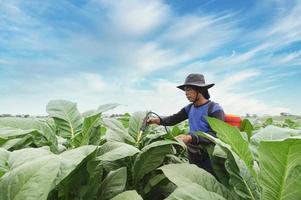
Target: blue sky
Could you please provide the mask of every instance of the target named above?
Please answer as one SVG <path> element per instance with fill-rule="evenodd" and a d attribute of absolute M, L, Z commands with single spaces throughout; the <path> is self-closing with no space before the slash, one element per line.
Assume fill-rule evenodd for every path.
<path fill-rule="evenodd" d="M 188 103 L 183 93 L 175 87 L 183 82 L 188 73 L 203 73 L 208 83 L 212 82 L 216 84 L 210 91 L 212 99 L 221 104 L 226 113 L 244 114 L 248 113 L 267 114 L 278 114 L 283 111 L 301 115 L 301 92 L 301 1 L 266 0 L 262 1 L 247 0 L 243 1 L 218 0 L 151 0 L 63 0 L 59 1 L 49 0 L 14 0 L 8 1 L 0 0 L 0 113 L 23 114 L 45 114 L 46 104 L 51 99 L 64 99 L 77 102 L 80 111 L 96 108 L 101 104 L 116 102 L 122 104 L 112 112 L 132 112 L 140 110 L 152 110 L 161 114 L 170 114 L 176 112 Z"/>

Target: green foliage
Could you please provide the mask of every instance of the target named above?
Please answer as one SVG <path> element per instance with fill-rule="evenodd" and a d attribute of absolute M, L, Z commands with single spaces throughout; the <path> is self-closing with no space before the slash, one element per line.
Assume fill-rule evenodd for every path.
<path fill-rule="evenodd" d="M 197 167 L 196 165 L 186 164 L 170 164 L 164 166 L 160 168 L 163 172 L 166 177 L 179 187 L 183 187 L 194 184 L 198 184 L 199 186 L 207 191 L 218 194 L 215 196 L 219 196 L 223 197 L 228 200 L 235 199 L 232 195 L 230 190 L 229 190 L 223 185 L 216 180 L 213 175 L 209 174 L 209 173 L 202 169 Z"/>
<path fill-rule="evenodd" d="M 196 200 L 208 200 L 206 199 L 215 200 L 226 200 L 226 199 L 219 195 L 213 192 L 211 192 L 205 189 L 201 186 L 197 184 L 193 183 L 189 184 L 191 185 L 181 186 L 183 187 L 179 187 L 165 200 L 181 200 L 185 199 Z"/>
<path fill-rule="evenodd" d="M 45 145 L 49 146 L 53 152 L 58 152 L 58 143 L 55 131 L 55 128 L 51 125 L 49 121 L 32 118 L 12 118 L 0 118 L 0 147 L 8 149 L 15 150 L 20 149 L 26 147 L 40 147 Z"/>
<path fill-rule="evenodd" d="M 225 143 L 230 145 L 232 150 L 242 159 L 254 177 L 256 177 L 256 173 L 253 167 L 254 161 L 254 157 L 249 146 L 250 146 L 249 142 L 245 140 L 239 130 L 235 127 L 229 125 L 217 119 L 208 117 L 208 122 L 213 130 L 217 133 L 217 137 L 222 141 Z"/>
<path fill-rule="evenodd" d="M 58 155 L 53 154 L 46 148 L 29 148 L 11 152 L 7 152 L 3 149 L 0 149 L 0 155 L 6 154 L 5 156 L 1 156 L 1 163 L 5 163 L 4 167 L 5 169 L 4 173 L 0 179 L 0 199 L 4 200 L 19 199 L 46 199 L 51 190 L 60 185 L 65 180 L 69 178 L 74 170 L 84 161 L 84 159 L 95 151 L 96 147 L 92 146 L 86 146 L 71 150 L 70 150 Z"/>
<path fill-rule="evenodd" d="M 76 104 L 68 101 L 60 100 L 53 100 L 48 103 L 47 107 L 47 111 L 49 114 L 54 120 L 58 129 L 58 134 L 63 137 L 66 138 L 74 138 L 76 134 L 77 134 L 81 131 L 81 127 L 83 120 L 82 116 L 81 115 L 77 109 Z"/>
<path fill-rule="evenodd" d="M 260 178 L 260 182 L 262 186 L 262 199 L 271 200 L 281 199 L 282 200 L 291 200 L 300 198 L 301 194 L 301 153 L 301 140 L 289 138 L 283 141 L 268 141 L 262 142 L 259 146 L 259 159 L 261 170 Z"/>
<path fill-rule="evenodd" d="M 137 194 L 138 193 L 134 190 L 130 190 L 132 191 L 126 191 L 122 193 L 121 193 L 113 198 L 111 199 L 114 200 L 142 200 L 141 196 Z"/>
<path fill-rule="evenodd" d="M 183 134 L 187 134 L 189 130 L 188 123 L 184 122 L 166 130 L 161 126 L 152 125 L 140 130 L 147 111 L 108 117 L 102 113 L 115 108 L 119 104 L 104 104 L 95 109 L 80 114 L 75 103 L 62 100 L 49 101 L 46 109 L 50 116 L 41 119 L 31 118 L 0 118 L 0 200 L 41 200 L 75 200 L 122 199 L 127 200 L 180 199 L 263 200 L 282 200 L 299 199 L 301 195 L 301 121 L 297 119 L 285 118 L 244 119 L 240 130 L 214 118 L 208 118 L 209 125 L 217 133 L 217 138 L 205 133 L 199 132 L 195 133 L 213 142 L 210 157 L 216 177 L 196 166 L 188 163 L 186 146 L 174 137 Z"/>
<path fill-rule="evenodd" d="M 120 193 L 124 190 L 126 185 L 127 179 L 127 171 L 125 167 L 123 167 L 113 171 L 109 172 L 109 173 L 103 181 L 100 187 L 101 188 L 99 192 L 98 197 L 99 199 L 108 200 Z"/>
<path fill-rule="evenodd" d="M 250 138 L 251 138 L 253 134 L 254 128 L 250 121 L 248 119 L 244 119 L 241 124 L 241 131 L 246 132 L 248 137 L 248 140 L 250 140 Z"/>

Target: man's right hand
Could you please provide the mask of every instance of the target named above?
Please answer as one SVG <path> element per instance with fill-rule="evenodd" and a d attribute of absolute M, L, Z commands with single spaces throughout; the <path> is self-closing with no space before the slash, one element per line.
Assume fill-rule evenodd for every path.
<path fill-rule="evenodd" d="M 191 135 L 186 135 L 182 134 L 176 137 L 176 138 L 180 140 L 186 144 L 191 143 L 192 142 L 192 138 Z"/>
<path fill-rule="evenodd" d="M 158 118 L 150 118 L 147 120 L 147 124 L 155 124 L 159 125 L 160 123 L 160 119 Z"/>

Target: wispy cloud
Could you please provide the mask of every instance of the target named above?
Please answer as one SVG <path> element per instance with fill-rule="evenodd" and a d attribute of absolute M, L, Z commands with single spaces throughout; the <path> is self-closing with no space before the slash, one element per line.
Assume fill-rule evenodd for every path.
<path fill-rule="evenodd" d="M 290 6 L 277 1 L 266 2 L 262 12 L 272 12 L 267 24 L 256 27 L 252 30 L 243 23 L 249 20 L 240 10 L 205 11 L 200 9 L 193 12 L 179 12 L 167 1 L 156 0 L 152 1 L 136 0 L 125 1 L 89 0 L 77 4 L 66 0 L 55 3 L 48 1 L 4 1 L 0 1 L 0 93 L 5 97 L 1 99 L 0 112 L 11 112 L 42 113 L 48 100 L 62 98 L 77 101 L 82 109 L 90 109 L 104 103 L 116 101 L 128 106 L 120 107 L 118 112 L 151 109 L 167 114 L 178 110 L 187 103 L 185 97 L 174 87 L 182 82 L 187 74 L 194 72 L 203 73 L 209 82 L 215 82 L 216 86 L 211 90 L 213 99 L 219 102 L 229 112 L 243 114 L 248 113 L 277 114 L 283 111 L 295 111 L 301 113 L 301 109 L 293 109 L 285 103 L 275 102 L 270 98 L 262 99 L 261 95 L 268 92 L 272 94 L 279 90 L 285 91 L 285 87 L 292 87 L 285 81 L 287 77 L 299 84 L 299 79 L 301 60 L 300 48 L 301 36 L 301 1 L 291 1 Z M 257 7 L 264 3 L 256 1 Z M 275 9 L 267 10 L 273 5 Z"/>
<path fill-rule="evenodd" d="M 118 33 L 123 37 L 142 37 L 149 34 L 163 24 L 168 20 L 170 16 L 170 12 L 169 7 L 162 2 L 157 0 L 153 1 L 148 1 L 144 0 L 140 1 L 136 0 L 125 1 L 127 0 L 115 1 L 111 1 L 103 0 L 99 1 L 100 5 L 106 10 L 107 24 Z"/>

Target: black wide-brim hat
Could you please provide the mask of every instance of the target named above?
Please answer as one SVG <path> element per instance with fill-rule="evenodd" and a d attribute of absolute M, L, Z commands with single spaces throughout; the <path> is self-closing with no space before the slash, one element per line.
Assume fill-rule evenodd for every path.
<path fill-rule="evenodd" d="M 204 88 L 208 89 L 214 86 L 215 85 L 214 83 L 208 84 L 205 83 L 205 79 L 203 75 L 201 74 L 189 74 L 186 78 L 184 84 L 178 86 L 176 87 L 182 90 L 184 90 L 185 86 L 194 86 L 202 88 Z"/>

